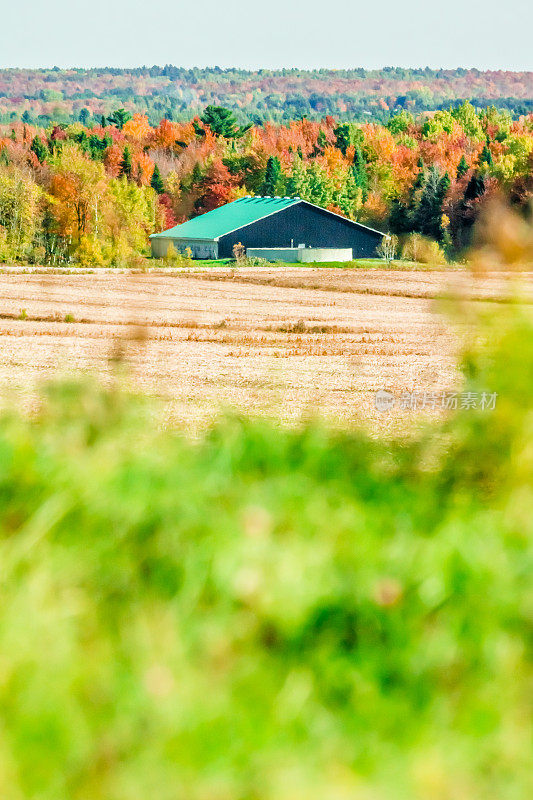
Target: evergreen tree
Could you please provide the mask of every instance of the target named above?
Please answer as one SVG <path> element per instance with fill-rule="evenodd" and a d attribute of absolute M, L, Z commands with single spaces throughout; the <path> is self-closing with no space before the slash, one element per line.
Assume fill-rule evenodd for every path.
<path fill-rule="evenodd" d="M 468 172 L 469 168 L 467 161 L 463 153 L 458 164 L 456 176 L 457 180 L 459 180 Z"/>
<path fill-rule="evenodd" d="M 413 191 L 415 191 L 422 188 L 426 181 L 426 173 L 424 164 L 421 158 L 417 161 L 417 164 L 419 171 L 415 180 L 412 187 Z"/>
<path fill-rule="evenodd" d="M 127 111 L 123 108 L 119 108 L 110 115 L 107 119 L 110 124 L 115 126 L 121 130 L 124 127 L 125 123 L 132 119 L 131 113 Z"/>
<path fill-rule="evenodd" d="M 483 149 L 480 155 L 479 162 L 480 167 L 484 164 L 491 166 L 493 162 L 493 158 L 489 146 L 489 141 L 487 138 L 487 141 L 483 148 Z"/>
<path fill-rule="evenodd" d="M 359 144 L 355 148 L 352 172 L 356 185 L 361 189 L 362 197 L 362 203 L 364 204 L 368 198 L 368 175 L 366 169 L 366 163 Z"/>
<path fill-rule="evenodd" d="M 483 176 L 474 171 L 466 186 L 463 198 L 458 207 L 458 212 L 454 237 L 456 245 L 460 250 L 466 247 L 471 243 L 473 227 L 477 216 L 477 210 L 474 202 L 485 193 L 485 182 Z"/>
<path fill-rule="evenodd" d="M 159 194 L 163 194 L 165 190 L 164 184 L 158 167 L 156 163 L 152 176 L 151 181 L 151 187 Z"/>
<path fill-rule="evenodd" d="M 327 139 L 324 130 L 320 129 L 317 136 L 317 140 L 314 149 L 314 155 L 322 155 L 327 145 Z"/>
<path fill-rule="evenodd" d="M 131 179 L 133 172 L 131 152 L 129 145 L 125 145 L 122 158 L 119 165 L 120 169 L 119 174 L 121 176 L 125 176 L 128 180 Z"/>
<path fill-rule="evenodd" d="M 416 231 L 440 241 L 443 236 L 442 220 L 443 212 L 443 203 L 451 182 L 447 172 L 442 177 L 437 167 L 433 165 L 429 170 L 413 219 L 413 226 Z"/>
<path fill-rule="evenodd" d="M 353 125 L 348 123 L 342 123 L 336 127 L 333 131 L 335 138 L 335 144 L 345 157 L 347 148 L 357 143 L 362 144 L 362 134 L 360 130 Z"/>
<path fill-rule="evenodd" d="M 81 132 L 71 134 L 70 138 L 74 141 L 78 143 L 84 151 L 88 151 L 89 142 L 89 138 L 84 130 L 80 131 Z"/>
<path fill-rule="evenodd" d="M 464 195 L 464 200 L 467 202 L 474 200 L 482 196 L 485 191 L 485 182 L 483 176 L 476 171 L 471 177 L 466 187 Z"/>
<path fill-rule="evenodd" d="M 336 146 L 342 153 L 345 157 L 347 149 L 351 144 L 351 130 L 349 124 L 343 123 L 334 129 L 334 134 L 336 138 Z"/>
<path fill-rule="evenodd" d="M 442 177 L 439 183 L 438 194 L 438 200 L 440 203 L 441 209 L 447 194 L 451 186 L 451 180 L 447 170 Z"/>
<path fill-rule="evenodd" d="M 85 107 L 80 110 L 79 117 L 79 119 L 80 123 L 86 127 L 88 126 L 89 120 L 91 115 L 89 110 Z"/>
<path fill-rule="evenodd" d="M 46 158 L 48 154 L 48 150 L 40 137 L 36 136 L 33 140 L 30 149 L 34 152 L 38 159 L 41 164 L 43 163 Z"/>
<path fill-rule="evenodd" d="M 237 122 L 232 111 L 223 107 L 208 105 L 200 118 L 204 125 L 208 126 L 215 136 L 220 136 L 224 138 L 233 138 L 241 134 L 241 130 L 237 127 Z"/>
<path fill-rule="evenodd" d="M 194 186 L 200 184 L 203 179 L 203 175 L 201 166 L 197 161 L 194 165 L 193 170 L 191 174 L 191 184 Z"/>
<path fill-rule="evenodd" d="M 422 191 L 426 183 L 427 176 L 423 161 L 420 157 L 417 163 L 419 170 L 411 188 L 406 202 L 398 198 L 392 201 L 389 221 L 392 232 L 398 234 L 409 233 L 416 229 L 416 216 L 418 207 L 421 199 Z"/>
<path fill-rule="evenodd" d="M 276 156 L 270 156 L 268 159 L 264 181 L 261 188 L 261 193 L 265 196 L 275 196 L 282 176 L 281 164 L 279 158 Z"/>
<path fill-rule="evenodd" d="M 87 145 L 87 151 L 92 160 L 98 161 L 99 160 L 103 160 L 106 151 L 112 144 L 112 140 L 109 134 L 107 132 L 102 139 L 95 134 L 91 134 L 88 138 Z"/>
<path fill-rule="evenodd" d="M 198 123 L 197 119 L 193 119 L 193 126 L 195 133 L 198 137 L 205 137 L 206 134 L 204 128 Z"/>
<path fill-rule="evenodd" d="M 412 229 L 412 221 L 409 206 L 398 198 L 392 200 L 389 217 L 389 224 L 391 232 L 399 235 L 410 232 Z"/>

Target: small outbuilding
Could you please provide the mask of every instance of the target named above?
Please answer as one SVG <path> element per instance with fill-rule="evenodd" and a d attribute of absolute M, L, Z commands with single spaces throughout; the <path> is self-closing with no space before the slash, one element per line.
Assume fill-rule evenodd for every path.
<path fill-rule="evenodd" d="M 241 198 L 160 233 L 151 235 L 152 255 L 156 258 L 165 257 L 171 243 L 177 251 L 184 253 L 188 247 L 194 259 L 232 258 L 234 244 L 241 243 L 247 250 L 259 248 L 265 249 L 282 248 L 301 249 L 305 248 L 351 250 L 353 259 L 374 257 L 384 235 L 379 231 L 322 208 L 300 198 L 255 196 Z"/>

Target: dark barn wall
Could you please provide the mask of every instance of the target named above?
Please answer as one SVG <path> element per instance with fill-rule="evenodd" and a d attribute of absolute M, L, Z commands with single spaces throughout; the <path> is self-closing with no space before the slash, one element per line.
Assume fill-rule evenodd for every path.
<path fill-rule="evenodd" d="M 219 258 L 233 257 L 232 248 L 239 241 L 246 247 L 291 247 L 291 238 L 295 247 L 302 243 L 310 247 L 353 248 L 353 258 L 372 257 L 376 255 L 376 248 L 381 242 L 381 235 L 358 227 L 349 221 L 332 214 L 325 210 L 301 203 L 275 213 L 263 219 L 223 236 L 219 240 Z"/>

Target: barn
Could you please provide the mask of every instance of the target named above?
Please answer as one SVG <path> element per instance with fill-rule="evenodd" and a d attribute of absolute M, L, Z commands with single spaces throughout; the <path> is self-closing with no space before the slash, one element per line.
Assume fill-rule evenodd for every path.
<path fill-rule="evenodd" d="M 374 257 L 384 234 L 367 226 L 353 221 L 299 198 L 249 196 L 241 198 L 167 230 L 150 236 L 152 255 L 156 258 L 164 257 L 171 243 L 179 253 L 190 247 L 194 259 L 232 258 L 234 245 L 240 242 L 246 249 L 305 248 L 351 250 L 353 258 Z"/>

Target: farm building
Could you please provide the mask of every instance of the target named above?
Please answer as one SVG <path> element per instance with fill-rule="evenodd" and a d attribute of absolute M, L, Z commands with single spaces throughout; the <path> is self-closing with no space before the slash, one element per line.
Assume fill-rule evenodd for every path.
<path fill-rule="evenodd" d="M 211 259 L 232 257 L 234 245 L 240 242 L 247 249 L 264 249 L 265 253 L 273 248 L 286 250 L 284 260 L 311 260 L 301 257 L 301 249 L 314 248 L 322 251 L 322 260 L 339 260 L 334 257 L 327 257 L 327 250 L 344 251 L 346 258 L 374 257 L 384 234 L 380 232 L 296 197 L 244 197 L 160 233 L 151 235 L 152 255 L 157 258 L 164 257 L 171 243 L 177 251 L 183 252 L 189 247 L 195 259 Z M 286 253 L 290 249 L 296 251 L 293 259 Z"/>

